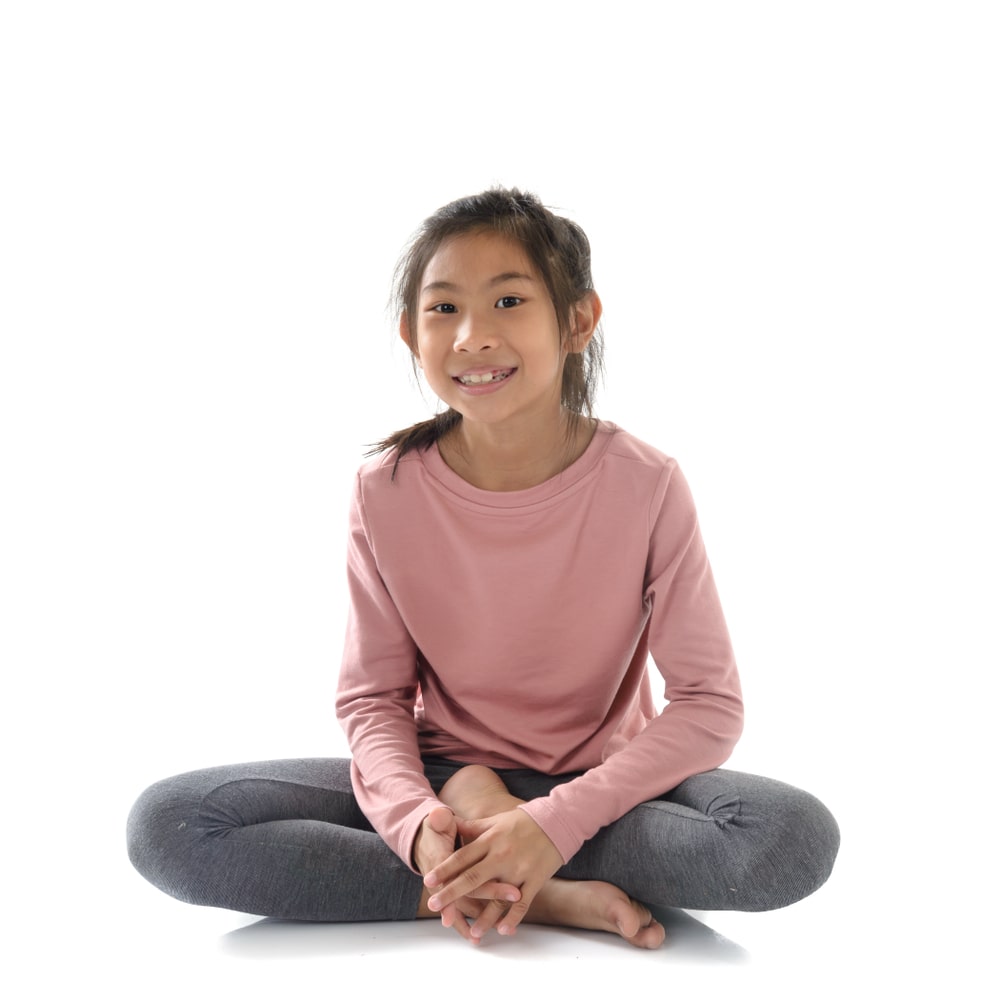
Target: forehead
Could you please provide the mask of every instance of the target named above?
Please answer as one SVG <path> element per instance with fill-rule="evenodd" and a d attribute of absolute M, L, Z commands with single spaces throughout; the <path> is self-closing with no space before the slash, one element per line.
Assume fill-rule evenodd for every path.
<path fill-rule="evenodd" d="M 443 242 L 428 262 L 420 284 L 422 288 L 431 283 L 443 282 L 465 288 L 474 288 L 488 283 L 497 275 L 518 273 L 539 280 L 538 273 L 524 249 L 517 241 L 499 234 L 480 232 L 451 237 Z"/>

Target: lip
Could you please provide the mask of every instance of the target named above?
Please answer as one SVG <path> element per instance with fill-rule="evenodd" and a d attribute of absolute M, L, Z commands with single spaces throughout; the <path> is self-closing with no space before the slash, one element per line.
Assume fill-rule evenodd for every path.
<path fill-rule="evenodd" d="M 513 372 L 517 368 L 514 366 L 506 366 L 494 365 L 492 366 L 481 366 L 468 369 L 462 371 L 451 377 L 460 378 L 474 375 L 493 374 L 497 372 L 508 371 Z"/>
<path fill-rule="evenodd" d="M 479 367 L 466 370 L 457 375 L 452 377 L 454 384 L 464 393 L 468 395 L 482 395 L 489 394 L 499 391 L 511 381 L 517 373 L 518 367 L 493 366 L 489 367 Z M 510 373 L 505 379 L 495 382 L 466 385 L 461 382 L 460 378 L 465 376 L 491 374 L 506 371 Z"/>

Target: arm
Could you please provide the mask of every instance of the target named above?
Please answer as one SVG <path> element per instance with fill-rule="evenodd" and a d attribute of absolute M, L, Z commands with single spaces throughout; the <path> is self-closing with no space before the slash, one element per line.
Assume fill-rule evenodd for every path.
<path fill-rule="evenodd" d="M 649 549 L 644 586 L 645 632 L 636 655 L 651 655 L 665 683 L 666 708 L 626 744 L 576 780 L 555 788 L 549 795 L 522 806 L 552 838 L 564 860 L 569 860 L 588 838 L 638 804 L 661 795 L 694 774 L 717 768 L 729 757 L 741 733 L 743 721 L 741 690 L 731 643 L 700 531 L 690 489 L 676 464 L 670 460 L 665 467 L 648 512 Z"/>
<path fill-rule="evenodd" d="M 414 713 L 417 686 L 417 650 L 380 575 L 365 519 L 359 478 L 351 507 L 347 565 L 350 601 L 344 656 L 335 706 L 352 750 L 352 784 L 360 807 L 385 842 L 418 874 L 424 874 L 452 854 L 458 832 L 455 817 L 437 798 L 425 776 L 419 751 Z M 439 908 L 445 926 L 453 926 L 463 938 L 473 940 L 464 916 L 479 917 L 483 907 L 478 899 L 502 898 L 515 901 L 519 895 L 513 886 L 496 883 L 478 890 L 475 899 L 462 898 Z"/>
<path fill-rule="evenodd" d="M 549 795 L 519 806 L 554 847 L 560 861 L 568 861 L 585 841 L 639 803 L 659 796 L 691 775 L 717 767 L 727 759 L 742 729 L 742 706 L 739 683 L 731 647 L 688 488 L 675 463 L 667 461 L 651 498 L 645 527 L 649 539 L 643 598 L 644 613 L 631 666 L 645 673 L 647 653 L 651 653 L 665 681 L 669 706 L 638 733 L 624 735 L 619 745 L 610 745 L 605 760 L 575 780 L 557 787 Z M 504 833 L 490 852 L 472 843 L 432 872 L 427 884 L 445 887 L 435 892 L 437 902 L 446 904 L 455 890 L 451 881 L 468 886 L 468 865 L 474 866 L 477 879 L 500 876 L 521 886 L 523 903 L 530 904 L 528 881 L 517 882 L 503 852 L 518 853 L 518 844 L 535 842 L 533 833 Z M 550 856 L 532 875 L 531 886 L 554 865 Z"/>
<path fill-rule="evenodd" d="M 432 809 L 441 805 L 424 776 L 413 713 L 417 690 L 417 650 L 380 575 L 365 519 L 360 478 L 357 479 L 350 511 L 347 562 L 349 605 L 345 647 L 335 708 L 352 750 L 352 781 L 359 806 L 388 845 L 414 870 L 413 845 L 419 828 Z"/>

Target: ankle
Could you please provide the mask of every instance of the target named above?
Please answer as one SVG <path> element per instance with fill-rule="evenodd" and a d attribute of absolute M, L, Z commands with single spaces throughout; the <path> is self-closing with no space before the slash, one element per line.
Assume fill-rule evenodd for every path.
<path fill-rule="evenodd" d="M 501 778 L 489 768 L 482 765 L 468 765 L 451 777 L 439 793 L 439 799 L 459 816 L 470 820 L 484 818 L 515 807 L 520 801 L 509 794 Z"/>

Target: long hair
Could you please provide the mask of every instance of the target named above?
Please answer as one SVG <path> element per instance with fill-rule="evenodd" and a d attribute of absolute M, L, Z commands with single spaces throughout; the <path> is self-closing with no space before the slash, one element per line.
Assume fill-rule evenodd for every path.
<path fill-rule="evenodd" d="M 420 283 L 429 261 L 447 239 L 482 231 L 517 240 L 542 278 L 553 303 L 562 338 L 570 337 L 569 318 L 572 307 L 593 290 L 590 243 L 581 226 L 548 210 L 534 194 L 498 187 L 447 204 L 425 220 L 400 257 L 394 273 L 392 304 L 397 320 L 406 317 L 411 331 L 416 332 Z M 583 416 L 593 416 L 594 394 L 603 374 L 603 338 L 599 325 L 583 353 L 568 353 L 564 365 L 560 398 L 570 417 L 569 431 L 572 435 L 577 421 Z M 461 421 L 461 414 L 450 407 L 435 416 L 390 435 L 370 448 L 369 456 L 396 448 L 393 475 L 401 457 L 411 450 L 427 450 Z"/>

